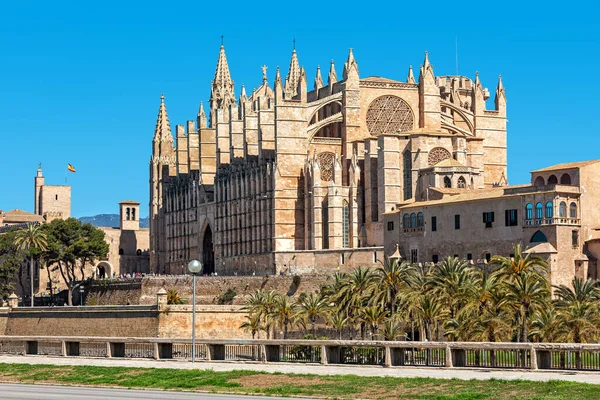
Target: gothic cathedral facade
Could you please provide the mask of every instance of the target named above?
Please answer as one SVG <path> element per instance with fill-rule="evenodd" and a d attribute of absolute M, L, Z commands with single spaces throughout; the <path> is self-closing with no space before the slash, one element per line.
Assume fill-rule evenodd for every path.
<path fill-rule="evenodd" d="M 201 104 L 196 120 L 177 126 L 173 137 L 163 95 L 160 104 L 150 163 L 150 245 L 151 271 L 158 273 L 183 273 L 191 259 L 199 259 L 204 265 L 204 272 L 222 274 L 325 273 L 344 267 L 377 265 L 385 256 L 383 214 L 394 210 L 398 203 L 427 196 L 429 186 L 467 190 L 506 185 L 507 161 L 506 132 L 506 98 L 501 77 L 496 88 L 494 109 L 486 110 L 486 100 L 491 96 L 476 74 L 474 81 L 464 76 L 436 76 L 427 52 L 417 81 L 410 67 L 405 82 L 374 76 L 361 78 L 357 61 L 350 49 L 340 80 L 332 60 L 326 84 L 318 67 L 313 89 L 309 91 L 305 70 L 299 63 L 297 52 L 293 51 L 287 76 L 283 79 L 278 68 L 271 86 L 263 66 L 262 84 L 248 96 L 243 85 L 237 102 L 224 48 L 221 46 L 207 114 Z"/>

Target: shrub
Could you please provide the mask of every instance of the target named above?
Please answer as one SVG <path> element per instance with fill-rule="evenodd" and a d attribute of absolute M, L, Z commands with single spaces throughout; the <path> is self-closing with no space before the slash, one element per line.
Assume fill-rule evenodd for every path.
<path fill-rule="evenodd" d="M 170 289 L 167 294 L 167 304 L 172 305 L 183 304 L 183 301 L 180 297 L 177 291 L 173 289 Z"/>
<path fill-rule="evenodd" d="M 237 293 L 235 290 L 236 289 L 228 288 L 226 291 L 217 297 L 217 304 L 222 305 L 228 304 L 232 304 L 233 303 L 233 299 L 236 297 Z"/>

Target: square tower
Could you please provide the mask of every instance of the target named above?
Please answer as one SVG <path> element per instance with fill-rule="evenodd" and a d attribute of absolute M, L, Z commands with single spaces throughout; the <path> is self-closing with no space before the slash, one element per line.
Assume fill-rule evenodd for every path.
<path fill-rule="evenodd" d="M 135 231 L 139 230 L 139 207 L 140 203 L 135 201 L 130 200 L 126 200 L 119 203 L 120 207 L 120 229 L 124 231 L 124 230 Z"/>

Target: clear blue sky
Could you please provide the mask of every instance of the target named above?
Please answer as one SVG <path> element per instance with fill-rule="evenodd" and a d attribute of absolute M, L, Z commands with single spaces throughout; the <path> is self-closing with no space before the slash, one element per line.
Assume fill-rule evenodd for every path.
<path fill-rule="evenodd" d="M 327 69 L 330 59 L 335 59 L 339 77 L 350 46 L 354 49 L 361 76 L 377 75 L 404 80 L 409 64 L 418 69 L 426 49 L 437 75 L 455 73 L 455 39 L 458 35 L 459 73 L 473 77 L 476 70 L 492 94 L 487 108 L 493 107 L 493 96 L 498 74 L 502 74 L 508 99 L 509 183 L 527 183 L 530 170 L 561 162 L 599 158 L 598 98 L 600 94 L 599 7 L 591 2 L 574 1 L 566 5 L 550 2 L 389 2 L 327 2 L 316 5 L 312 2 L 244 2 L 242 7 L 226 1 L 160 2 L 147 1 L 53 2 L 5 1 L 0 12 L 0 209 L 33 210 L 33 181 L 38 161 L 42 162 L 47 184 L 64 184 L 67 161 L 77 167 L 77 173 L 68 175 L 72 191 L 72 214 L 77 217 L 118 212 L 117 203 L 128 198 L 142 202 L 141 216 L 148 215 L 148 165 L 160 95 L 164 92 L 172 128 L 196 116 L 199 102 L 208 100 L 222 33 L 237 94 L 243 82 L 249 91 L 261 84 L 261 65 L 267 64 L 270 83 L 279 64 L 286 74 L 294 36 L 300 61 L 306 68 L 310 87 L 318 64 Z"/>

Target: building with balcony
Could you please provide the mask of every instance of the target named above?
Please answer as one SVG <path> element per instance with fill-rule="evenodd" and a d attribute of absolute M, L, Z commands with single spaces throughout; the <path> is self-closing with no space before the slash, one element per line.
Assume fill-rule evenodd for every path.
<path fill-rule="evenodd" d="M 552 285 L 569 284 L 573 276 L 598 278 L 597 261 L 600 253 L 600 160 L 595 160 L 556 165 L 531 172 L 531 184 L 480 189 L 472 189 L 458 184 L 467 181 L 462 172 L 451 173 L 442 177 L 437 172 L 434 179 L 422 178 L 430 185 L 425 187 L 422 195 L 398 204 L 394 210 L 384 214 L 386 255 L 393 254 L 397 245 L 401 256 L 413 262 L 437 262 L 450 255 L 467 259 L 476 264 L 486 265 L 493 255 L 510 256 L 516 243 L 520 243 L 525 251 L 544 257 L 550 265 Z M 428 171 L 422 171 L 422 177 Z"/>

